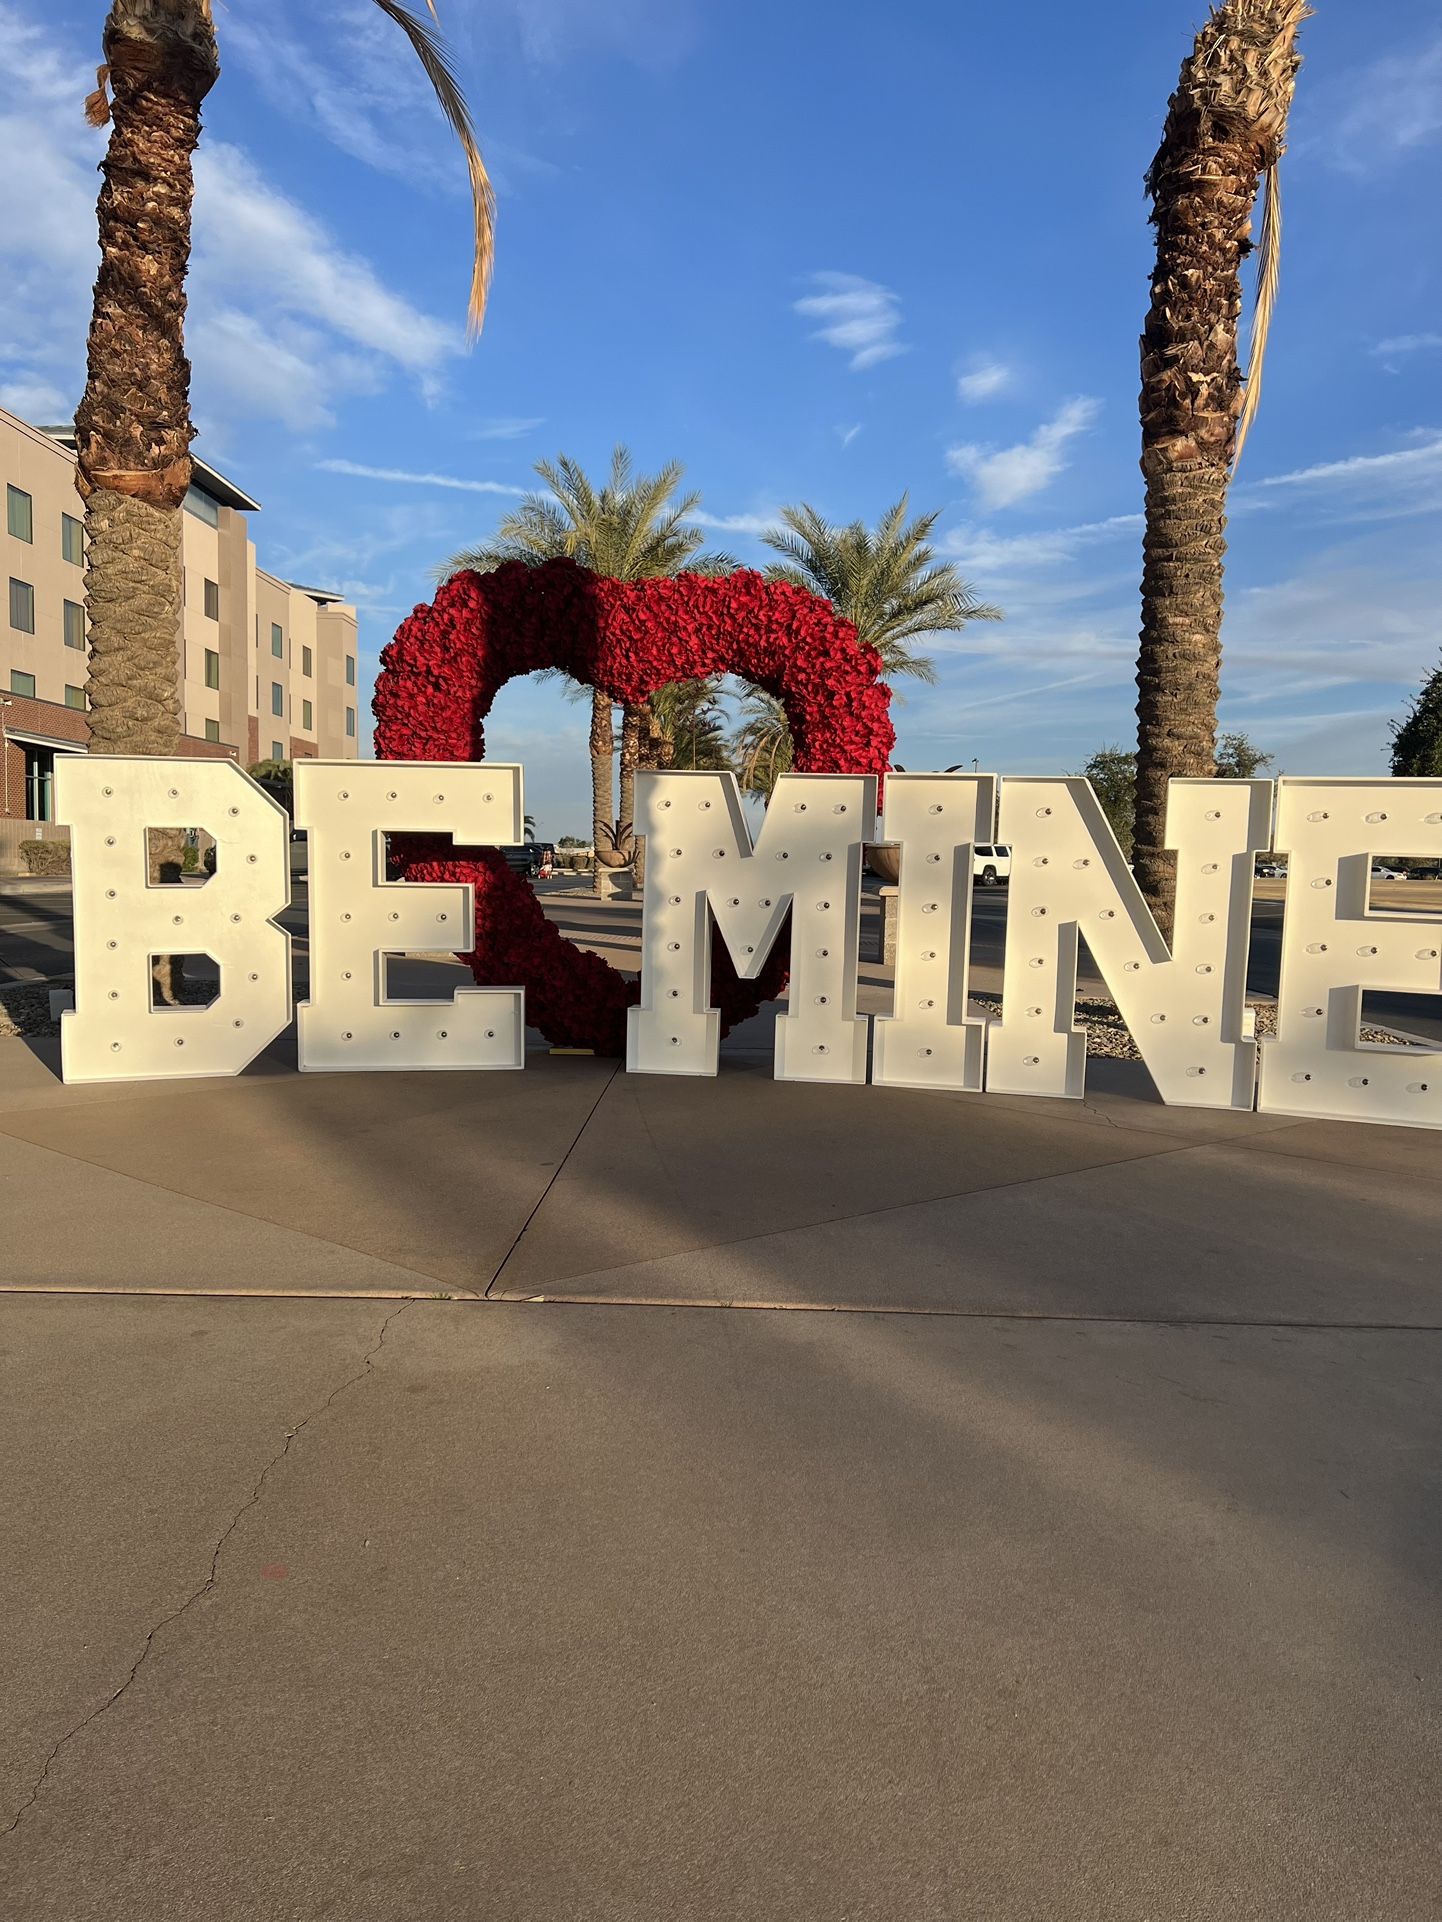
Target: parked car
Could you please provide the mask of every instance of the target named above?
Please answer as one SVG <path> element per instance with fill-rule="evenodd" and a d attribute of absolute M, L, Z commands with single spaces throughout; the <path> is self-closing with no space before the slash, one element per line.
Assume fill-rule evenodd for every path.
<path fill-rule="evenodd" d="M 537 843 L 527 842 L 522 844 L 505 846 L 499 849 L 512 871 L 532 879 L 536 878 L 541 866 L 542 849 Z"/>
<path fill-rule="evenodd" d="M 984 887 L 992 887 L 1009 880 L 1011 871 L 1011 847 L 998 845 L 978 845 L 974 847 L 973 878 Z"/>
<path fill-rule="evenodd" d="M 1256 874 L 1259 878 L 1286 878 L 1288 870 L 1285 863 L 1274 860 L 1262 860 L 1257 863 Z"/>
<path fill-rule="evenodd" d="M 1371 867 L 1371 878 L 1375 880 L 1402 881 L 1408 878 L 1406 870 L 1395 867 L 1383 862 L 1374 862 Z"/>

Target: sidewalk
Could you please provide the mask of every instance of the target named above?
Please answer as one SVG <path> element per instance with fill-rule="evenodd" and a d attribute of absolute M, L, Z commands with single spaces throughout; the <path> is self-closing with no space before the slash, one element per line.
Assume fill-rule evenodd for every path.
<path fill-rule="evenodd" d="M 235 1082 L 62 1088 L 49 1043 L 0 1042 L 0 1255 L 7 1511 L 0 1742 L 7 1903 L 28 1920 L 459 1922 L 1114 1922 L 1266 1917 L 1268 1922 L 1416 1922 L 1435 1915 L 1440 1144 L 1434 1134 L 1160 1107 L 1135 1063 L 1092 1061 L 1086 1104 L 775 1084 L 760 1024 L 734 1038 L 715 1082 L 628 1076 L 602 1060 L 533 1053 L 524 1074 L 298 1077 L 276 1051 Z"/>

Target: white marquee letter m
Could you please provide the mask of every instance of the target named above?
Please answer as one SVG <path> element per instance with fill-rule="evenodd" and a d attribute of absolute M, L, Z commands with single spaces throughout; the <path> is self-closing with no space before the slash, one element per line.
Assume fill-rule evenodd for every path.
<path fill-rule="evenodd" d="M 775 1075 L 779 1079 L 865 1083 L 867 1023 L 855 1011 L 863 846 L 874 836 L 877 782 L 874 776 L 788 775 L 778 781 L 760 834 L 753 845 L 735 777 L 731 773 L 641 773 L 637 779 L 637 830 L 647 838 L 642 936 L 642 1002 L 628 1015 L 628 1071 L 715 1075 L 719 1064 L 720 1014 L 710 1007 L 712 922 L 743 979 L 759 974 L 791 910 L 791 966 L 788 1011 L 776 1021 Z"/>

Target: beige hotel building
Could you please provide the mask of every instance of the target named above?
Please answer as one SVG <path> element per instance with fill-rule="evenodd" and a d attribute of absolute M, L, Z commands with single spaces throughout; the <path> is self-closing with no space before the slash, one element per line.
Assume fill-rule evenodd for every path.
<path fill-rule="evenodd" d="M 356 610 L 331 592 L 282 580 L 258 566 L 247 519 L 260 505 L 197 458 L 183 517 L 184 612 L 176 649 L 185 755 L 235 758 L 244 766 L 260 760 L 356 756 L 360 732 Z M 55 756 L 87 750 L 83 507 L 76 488 L 72 429 L 35 427 L 0 409 L 0 475 L 5 497 L 3 548 L 7 599 L 0 623 L 0 873 L 11 843 L 37 831 L 24 825 L 53 818 L 52 780 Z"/>

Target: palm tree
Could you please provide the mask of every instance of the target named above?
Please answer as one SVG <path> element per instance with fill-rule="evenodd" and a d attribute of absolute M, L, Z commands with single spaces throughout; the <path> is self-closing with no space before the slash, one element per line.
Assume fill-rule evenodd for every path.
<path fill-rule="evenodd" d="M 578 462 L 566 455 L 537 463 L 534 470 L 550 492 L 526 497 L 500 524 L 489 543 L 457 553 L 442 572 L 487 571 L 514 559 L 531 564 L 565 556 L 613 580 L 635 580 L 733 566 L 726 557 L 700 555 L 704 534 L 686 522 L 699 503 L 699 492 L 675 496 L 684 471 L 679 462 L 668 462 L 654 476 L 636 475 L 628 448 L 614 448 L 608 479 L 598 490 Z M 593 787 L 593 837 L 597 855 L 595 886 L 600 892 L 604 850 L 627 862 L 634 857 L 634 776 L 642 754 L 647 718 L 643 704 L 623 709 L 619 814 L 614 805 L 612 763 L 616 748 L 612 702 L 605 694 L 591 689 L 590 747 Z"/>
<path fill-rule="evenodd" d="M 718 686 L 714 679 L 705 678 L 669 684 L 652 697 L 651 706 L 654 728 L 655 765 L 687 771 L 728 771 L 732 762 Z"/>
<path fill-rule="evenodd" d="M 1001 610 L 980 601 L 952 563 L 937 561 L 928 539 L 939 516 L 935 511 L 907 522 L 908 498 L 904 493 L 871 531 L 861 521 L 834 525 L 808 504 L 781 509 L 782 526 L 762 533 L 762 540 L 786 559 L 767 568 L 767 578 L 786 582 L 822 596 L 857 629 L 858 639 L 878 649 L 887 682 L 903 676 L 934 684 L 935 662 L 913 650 L 912 642 L 924 634 L 956 631 L 972 620 L 1001 620 Z M 768 796 L 778 775 L 791 769 L 792 749 L 783 708 L 759 691 L 745 702 L 739 743 L 743 770 L 751 767 L 750 781 Z"/>
<path fill-rule="evenodd" d="M 906 676 L 934 684 L 936 677 L 933 661 L 912 651 L 911 643 L 922 634 L 957 631 L 971 620 L 1002 618 L 999 610 L 979 601 L 951 562 L 937 562 L 927 540 L 939 516 L 935 511 L 907 523 L 908 498 L 905 494 L 882 517 L 873 533 L 860 520 L 838 527 L 807 504 L 781 509 L 782 527 L 766 531 L 760 538 L 786 560 L 768 567 L 766 575 L 818 593 L 857 628 L 859 639 L 879 650 L 886 680 Z"/>
<path fill-rule="evenodd" d="M 210 0 L 113 0 L 103 30 L 104 63 L 85 111 L 92 126 L 111 125 L 97 212 L 101 261 L 94 292 L 86 386 L 76 417 L 77 484 L 85 503 L 86 590 L 89 618 L 90 747 L 99 754 L 177 754 L 181 731 L 175 649 L 181 618 L 182 505 L 191 477 L 190 367 L 184 350 L 185 287 L 191 248 L 192 158 L 201 130 L 200 106 L 220 73 Z M 492 259 L 493 195 L 446 49 L 431 25 L 397 0 L 375 0 L 411 43 L 465 152 L 474 200 L 474 253 L 469 316 L 473 334 L 481 324 Z M 163 992 L 174 998 L 179 968 L 157 970 Z M 174 866 L 174 849 L 158 848 L 160 867 Z"/>
<path fill-rule="evenodd" d="M 1212 774 L 1220 669 L 1227 490 L 1240 444 L 1260 391 L 1261 360 L 1276 282 L 1280 226 L 1277 172 L 1300 58 L 1295 46 L 1306 0 L 1222 0 L 1212 11 L 1184 64 L 1146 184 L 1156 231 L 1156 265 L 1141 350 L 1142 467 L 1146 488 L 1138 715 L 1135 873 L 1162 928 L 1170 933 L 1176 865 L 1163 848 L 1167 786 L 1171 777 Z M 1237 349 L 1241 262 L 1250 250 L 1250 221 L 1259 181 L 1267 181 L 1251 366 L 1244 390 Z"/>
<path fill-rule="evenodd" d="M 780 776 L 792 770 L 794 759 L 793 742 L 784 707 L 779 698 L 759 688 L 751 687 L 743 695 L 740 711 L 740 725 L 732 741 L 732 749 L 742 790 L 763 795 L 768 801 Z"/>

